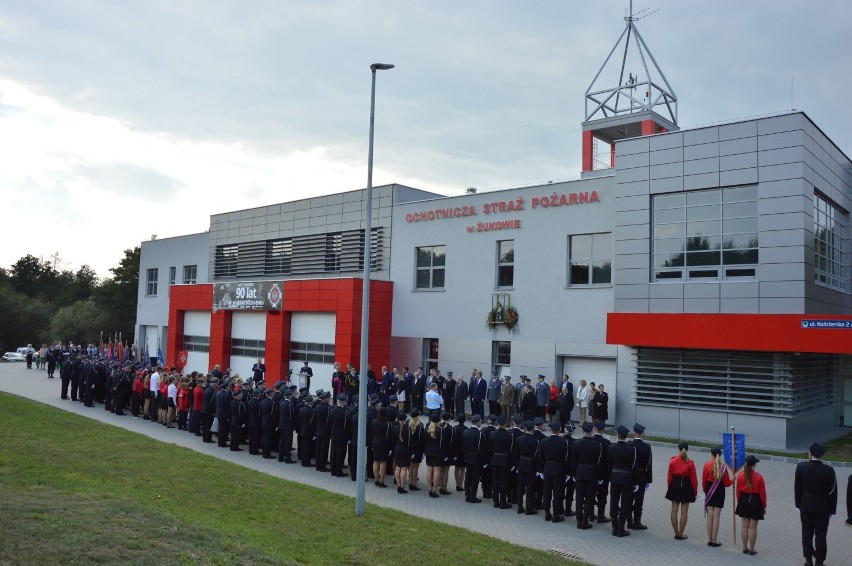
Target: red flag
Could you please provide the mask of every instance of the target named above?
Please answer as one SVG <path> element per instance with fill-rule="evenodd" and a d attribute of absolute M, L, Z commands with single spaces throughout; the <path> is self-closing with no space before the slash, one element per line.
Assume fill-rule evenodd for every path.
<path fill-rule="evenodd" d="M 177 362 L 177 366 L 182 372 L 187 364 L 188 360 L 188 350 L 181 350 L 178 354 Z"/>

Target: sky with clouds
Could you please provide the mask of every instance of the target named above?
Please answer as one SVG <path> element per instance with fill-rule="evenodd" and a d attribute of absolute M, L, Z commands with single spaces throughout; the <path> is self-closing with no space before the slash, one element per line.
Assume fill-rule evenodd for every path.
<path fill-rule="evenodd" d="M 397 67 L 378 75 L 374 185 L 396 182 L 445 194 L 458 194 L 471 185 L 483 190 L 578 177 L 580 166 L 580 124 L 584 118 L 584 93 L 624 27 L 627 0 L 456 1 L 330 0 L 180 1 L 0 0 L 0 267 L 7 267 L 26 254 L 47 258 L 58 251 L 68 269 L 87 264 L 106 277 L 124 251 L 155 234 L 160 238 L 205 231 L 211 214 L 365 187 L 371 62 L 389 62 Z M 852 11 L 849 0 L 802 1 L 656 0 L 634 4 L 655 12 L 638 22 L 638 28 L 677 95 L 681 128 L 795 109 L 803 110 L 849 155 L 852 109 L 847 102 L 852 53 L 847 47 Z"/>

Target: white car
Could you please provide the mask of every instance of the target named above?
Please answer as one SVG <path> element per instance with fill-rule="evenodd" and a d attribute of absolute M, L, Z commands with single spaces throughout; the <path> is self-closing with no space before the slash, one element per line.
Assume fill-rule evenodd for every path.
<path fill-rule="evenodd" d="M 6 352 L 2 357 L 3 361 L 18 362 L 26 362 L 26 356 L 16 352 Z"/>

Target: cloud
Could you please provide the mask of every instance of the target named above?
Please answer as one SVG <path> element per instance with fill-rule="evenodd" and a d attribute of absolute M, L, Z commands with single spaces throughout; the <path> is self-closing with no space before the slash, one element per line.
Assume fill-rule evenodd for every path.
<path fill-rule="evenodd" d="M 99 190 L 118 194 L 132 198 L 164 202 L 174 198 L 176 192 L 183 184 L 177 179 L 153 168 L 130 163 L 110 163 L 103 165 L 78 165 L 73 170 L 75 175 L 81 177 L 95 188 Z"/>

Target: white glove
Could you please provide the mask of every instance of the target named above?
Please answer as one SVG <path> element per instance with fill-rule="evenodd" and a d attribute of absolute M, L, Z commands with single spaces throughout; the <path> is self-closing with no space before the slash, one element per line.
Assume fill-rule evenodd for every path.
<path fill-rule="evenodd" d="M 510 471 L 514 473 L 515 471 L 516 473 L 516 467 L 512 466 Z"/>
<path fill-rule="evenodd" d="M 543 473 L 537 473 L 536 475 L 541 479 L 542 479 L 543 481 L 544 477 Z"/>
<path fill-rule="evenodd" d="M 486 465 L 483 465 L 483 469 L 487 469 L 488 468 L 488 464 L 484 464 Z"/>
<path fill-rule="evenodd" d="M 638 491 L 639 489 L 639 485 L 634 485 L 633 488 L 633 493 L 639 492 Z"/>
<path fill-rule="evenodd" d="M 565 478 L 565 483 L 567 483 L 572 479 L 570 475 L 566 475 Z"/>
<path fill-rule="evenodd" d="M 646 490 L 650 489 L 651 485 L 652 485 L 651 483 L 647 483 L 645 487 Z"/>
<path fill-rule="evenodd" d="M 604 480 L 598 480 L 597 483 L 597 485 L 602 485 Z"/>

